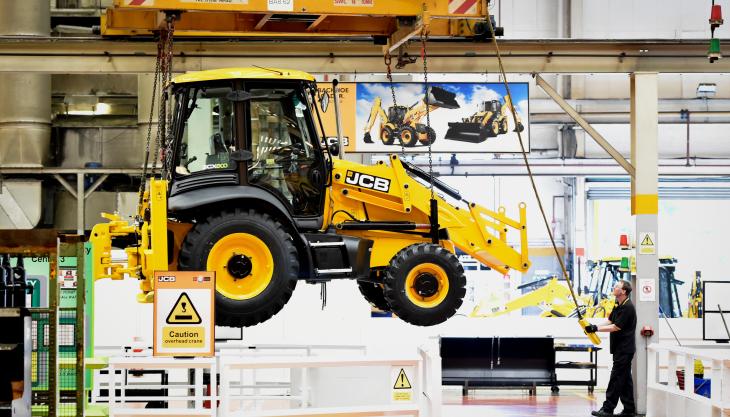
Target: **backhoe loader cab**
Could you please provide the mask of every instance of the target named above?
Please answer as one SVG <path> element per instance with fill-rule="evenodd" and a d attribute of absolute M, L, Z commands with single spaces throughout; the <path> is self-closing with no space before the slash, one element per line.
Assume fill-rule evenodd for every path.
<path fill-rule="evenodd" d="M 481 103 L 479 111 L 483 113 L 490 112 L 496 112 L 500 111 L 501 107 L 501 104 L 499 100 L 492 100 L 490 101 L 485 101 Z"/>
<path fill-rule="evenodd" d="M 456 247 L 502 274 L 513 268 L 522 272 L 529 268 L 524 204 L 519 205 L 519 221 L 507 217 L 503 208 L 496 212 L 463 200 L 458 192 L 392 154 L 386 164 L 364 165 L 336 158 L 328 151 L 317 105 L 317 89 L 312 76 L 304 72 L 269 68 L 234 68 L 190 73 L 176 77 L 169 89 L 175 104 L 161 179 L 151 179 L 136 221 L 129 223 L 114 215 L 104 215 L 110 222 L 95 225 L 92 232 L 94 278 L 122 279 L 126 275 L 140 279 L 139 301 L 148 302 L 154 298 L 154 272 L 172 270 L 215 271 L 216 286 L 216 321 L 218 325 L 251 326 L 269 319 L 284 307 L 298 282 L 323 283 L 337 279 L 356 279 L 361 292 L 370 303 L 416 325 L 435 325 L 454 315 L 465 294 L 465 276 L 455 253 Z M 130 240 L 127 265 L 111 264 L 112 241 L 123 248 Z M 517 230 L 516 238 L 508 243 L 507 230 Z M 433 203 L 428 185 L 433 182 L 436 191 Z"/>

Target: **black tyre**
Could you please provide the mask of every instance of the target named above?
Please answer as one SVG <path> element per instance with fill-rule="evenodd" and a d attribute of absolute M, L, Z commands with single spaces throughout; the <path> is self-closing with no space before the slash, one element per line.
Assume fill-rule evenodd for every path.
<path fill-rule="evenodd" d="M 426 125 L 419 125 L 418 134 L 418 139 L 420 143 L 427 146 L 433 143 L 436 139 L 436 133 L 434 129 Z"/>
<path fill-rule="evenodd" d="M 500 123 L 500 127 L 499 130 L 500 134 L 503 134 L 508 132 L 508 122 L 506 118 L 503 118 Z"/>
<path fill-rule="evenodd" d="M 290 298 L 297 282 L 299 267 L 297 252 L 289 236 L 278 222 L 268 215 L 256 211 L 235 209 L 211 216 L 197 224 L 188 234 L 182 244 L 178 266 L 180 270 L 207 270 L 216 272 L 216 325 L 237 327 L 254 325 L 267 320 L 279 312 Z"/>
<path fill-rule="evenodd" d="M 466 292 L 466 280 L 463 268 L 456 256 L 441 246 L 423 243 L 408 246 L 393 257 L 385 275 L 385 298 L 394 313 L 406 322 L 421 326 L 429 326 L 441 323 L 453 316 L 461 305 Z"/>
<path fill-rule="evenodd" d="M 498 136 L 500 133 L 500 125 L 499 121 L 495 119 L 491 124 L 491 135 L 494 137 Z"/>
<path fill-rule="evenodd" d="M 411 147 L 415 146 L 418 142 L 418 134 L 414 128 L 410 126 L 404 126 L 400 129 L 399 136 L 402 144 L 406 147 Z"/>
<path fill-rule="evenodd" d="M 384 126 L 381 130 L 380 135 L 381 140 L 384 145 L 392 145 L 394 142 L 396 137 L 395 133 L 392 128 L 388 126 Z"/>
<path fill-rule="evenodd" d="M 382 284 L 365 281 L 357 281 L 360 292 L 363 296 L 371 305 L 380 310 L 386 312 L 390 312 L 390 307 L 384 295 L 384 288 Z"/>

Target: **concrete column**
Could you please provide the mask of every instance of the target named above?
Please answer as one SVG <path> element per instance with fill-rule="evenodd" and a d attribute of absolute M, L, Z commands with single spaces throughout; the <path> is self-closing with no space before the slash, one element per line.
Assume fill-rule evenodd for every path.
<path fill-rule="evenodd" d="M 645 414 L 647 399 L 647 366 L 654 366 L 648 363 L 646 345 L 659 340 L 658 329 L 658 230 L 658 153 L 657 149 L 658 135 L 658 73 L 633 73 L 631 77 L 631 161 L 637 172 L 631 183 L 631 211 L 636 220 L 636 276 L 631 301 L 635 303 L 637 314 L 637 327 L 636 331 L 637 349 L 633 370 L 638 414 Z M 651 326 L 656 332 L 653 337 L 645 338 L 640 333 L 643 326 Z"/>

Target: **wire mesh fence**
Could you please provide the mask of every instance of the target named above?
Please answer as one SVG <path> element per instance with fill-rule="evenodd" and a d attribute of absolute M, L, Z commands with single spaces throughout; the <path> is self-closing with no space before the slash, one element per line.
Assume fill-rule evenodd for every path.
<path fill-rule="evenodd" d="M 48 309 L 31 309 L 31 316 L 32 320 L 31 331 L 32 346 L 31 355 L 31 388 L 32 396 L 31 401 L 33 416 L 49 416 L 49 408 L 53 403 L 53 392 L 50 388 L 51 386 L 50 335 L 51 311 Z"/>

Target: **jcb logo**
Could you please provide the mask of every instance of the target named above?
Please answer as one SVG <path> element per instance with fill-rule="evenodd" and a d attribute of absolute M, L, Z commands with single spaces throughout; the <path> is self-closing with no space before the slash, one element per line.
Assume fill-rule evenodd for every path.
<path fill-rule="evenodd" d="M 159 282 L 175 282 L 176 280 L 175 276 L 159 276 L 158 279 Z"/>
<path fill-rule="evenodd" d="M 383 178 L 370 175 L 353 171 L 347 171 L 345 181 L 345 183 L 382 192 L 388 192 L 390 184 L 390 180 Z"/>

